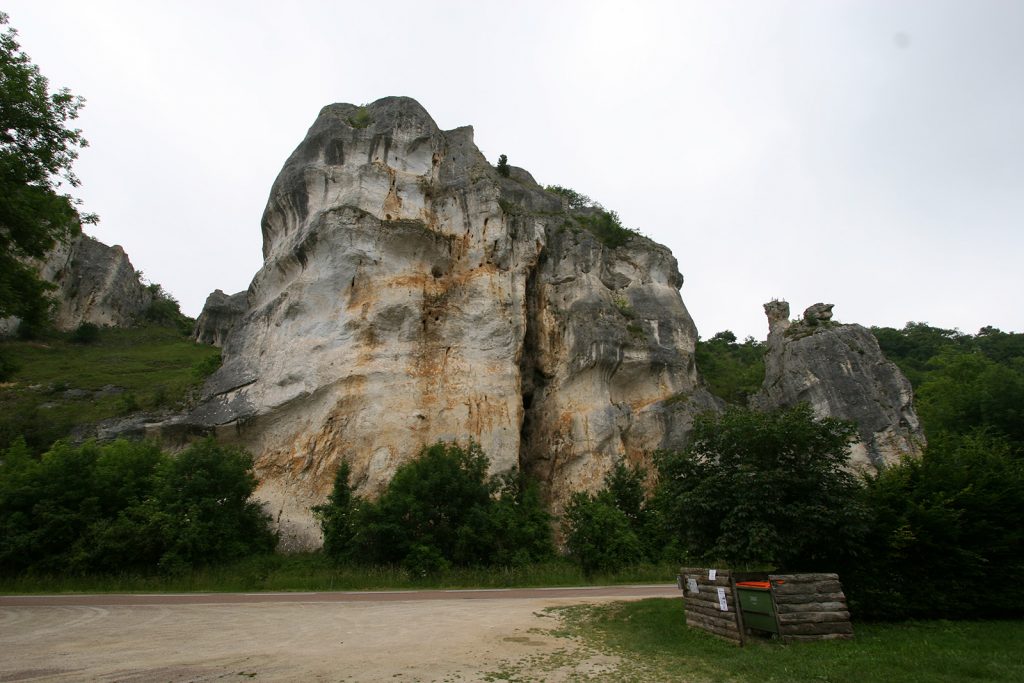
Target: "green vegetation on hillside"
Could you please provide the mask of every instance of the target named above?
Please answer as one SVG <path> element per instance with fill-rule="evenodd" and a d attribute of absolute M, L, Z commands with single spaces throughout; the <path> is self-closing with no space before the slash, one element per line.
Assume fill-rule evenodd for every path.
<path fill-rule="evenodd" d="M 715 395 L 732 405 L 745 405 L 748 398 L 759 390 L 764 379 L 764 362 L 765 344 L 748 337 L 741 343 L 737 343 L 736 335 L 728 330 L 717 333 L 707 341 L 698 340 L 696 344 L 696 364 L 710 391 Z"/>
<path fill-rule="evenodd" d="M 640 234 L 637 230 L 625 227 L 616 212 L 607 210 L 598 202 L 572 189 L 557 185 L 551 185 L 544 187 L 546 191 L 560 196 L 565 199 L 571 216 L 571 225 L 581 227 L 591 233 L 603 244 L 612 249 L 622 246 L 635 236 Z"/>
<path fill-rule="evenodd" d="M 902 330 L 876 327 L 872 329 L 886 357 L 897 364 L 914 384 L 918 412 L 929 440 L 951 437 L 964 437 L 983 430 L 1007 440 L 1018 454 L 1024 453 L 1024 334 L 1003 332 L 995 328 L 985 326 L 975 336 L 911 321 Z"/>
<path fill-rule="evenodd" d="M 24 437 L 32 453 L 38 454 L 48 449 L 55 440 L 69 436 L 79 427 L 142 410 L 151 411 L 181 407 L 189 394 L 216 365 L 219 349 L 195 344 L 183 337 L 178 329 L 151 325 L 129 329 L 101 328 L 90 334 L 89 344 L 76 342 L 76 333 L 62 334 L 55 333 L 34 341 L 0 340 L 1 353 L 14 361 L 18 368 L 7 383 L 0 384 L 0 449 L 8 448 L 18 437 Z"/>

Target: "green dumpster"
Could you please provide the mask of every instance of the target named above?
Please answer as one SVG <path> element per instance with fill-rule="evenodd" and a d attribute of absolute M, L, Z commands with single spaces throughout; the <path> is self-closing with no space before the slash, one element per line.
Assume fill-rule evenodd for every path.
<path fill-rule="evenodd" d="M 778 623 L 771 593 L 771 587 L 769 581 L 743 581 L 735 583 L 736 590 L 744 625 L 748 628 L 775 634 L 779 633 Z"/>

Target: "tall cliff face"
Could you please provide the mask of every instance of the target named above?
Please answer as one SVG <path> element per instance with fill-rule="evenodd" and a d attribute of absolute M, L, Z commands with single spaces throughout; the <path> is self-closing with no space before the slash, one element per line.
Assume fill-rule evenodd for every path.
<path fill-rule="evenodd" d="M 773 301 L 764 305 L 769 322 L 769 333 L 765 358 L 766 376 L 761 391 L 750 400 L 754 407 L 765 410 L 787 407 L 806 401 L 820 418 L 829 416 L 853 421 L 857 425 L 859 441 L 851 447 L 851 465 L 876 469 L 895 462 L 903 455 L 918 455 L 924 442 L 924 435 L 913 406 L 913 391 L 910 383 L 897 367 L 884 357 L 873 334 L 861 325 L 833 323 L 831 304 L 816 304 L 808 308 L 799 322 L 789 321 L 789 305 L 784 301 Z"/>
<path fill-rule="evenodd" d="M 339 460 L 349 461 L 357 493 L 372 496 L 384 487 L 398 467 L 435 440 L 475 440 L 484 447 L 494 473 L 519 466 L 540 476 L 556 508 L 574 490 L 595 486 L 618 457 L 640 458 L 648 449 L 680 445 L 692 414 L 715 402 L 698 384 L 693 362 L 695 328 L 678 294 L 682 279 L 668 249 L 635 235 L 619 247 L 608 246 L 587 229 L 586 214 L 566 210 L 561 197 L 544 191 L 520 168 L 502 178 L 475 147 L 471 127 L 442 132 L 418 103 L 406 98 L 386 98 L 364 108 L 342 103 L 325 107 L 274 183 L 263 220 L 264 264 L 248 290 L 245 311 L 223 342 L 224 366 L 207 382 L 204 401 L 186 421 L 242 443 L 255 453 L 260 495 L 279 520 L 287 546 L 314 544 L 318 535 L 307 508 L 327 496 Z"/>

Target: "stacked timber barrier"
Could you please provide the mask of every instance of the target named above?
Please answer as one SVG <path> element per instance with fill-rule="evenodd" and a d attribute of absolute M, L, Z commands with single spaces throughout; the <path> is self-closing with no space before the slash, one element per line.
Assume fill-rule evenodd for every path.
<path fill-rule="evenodd" d="M 800 642 L 853 638 L 853 631 L 846 600 L 837 573 L 823 574 L 798 574 L 760 575 L 756 578 L 768 578 L 772 605 L 778 628 L 778 636 L 785 642 Z M 756 575 L 746 574 L 738 575 L 729 569 L 681 568 L 679 576 L 679 587 L 683 592 L 686 626 L 700 629 L 742 646 L 749 636 L 736 592 L 736 580 L 754 579 Z"/>
<path fill-rule="evenodd" d="M 795 642 L 836 639 L 849 639 L 853 637 L 853 630 L 845 596 L 837 574 L 788 574 L 784 575 L 773 575 L 769 577 L 779 625 L 779 635 L 785 642 Z"/>
<path fill-rule="evenodd" d="M 698 628 L 740 645 L 743 643 L 743 633 L 740 625 L 738 609 L 733 584 L 732 572 L 728 570 L 716 570 L 705 568 L 682 568 L 680 572 L 680 587 L 683 591 L 687 626 Z"/>

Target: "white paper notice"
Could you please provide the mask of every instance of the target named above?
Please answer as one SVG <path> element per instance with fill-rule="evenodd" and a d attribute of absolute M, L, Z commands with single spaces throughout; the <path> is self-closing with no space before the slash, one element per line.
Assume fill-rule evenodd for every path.
<path fill-rule="evenodd" d="M 687 585 L 689 593 L 695 594 L 699 593 L 699 589 L 697 581 L 695 578 L 688 578 Z"/>
<path fill-rule="evenodd" d="M 717 569 L 710 569 L 709 572 L 708 578 L 711 582 L 712 581 L 716 580 L 717 573 Z"/>
<path fill-rule="evenodd" d="M 717 590 L 720 608 L 721 611 L 728 611 L 728 608 L 726 596 L 726 592 L 724 588 L 718 588 Z"/>

